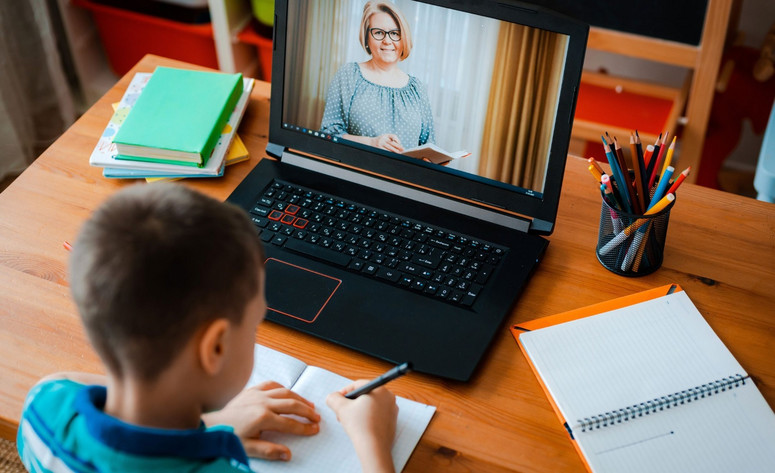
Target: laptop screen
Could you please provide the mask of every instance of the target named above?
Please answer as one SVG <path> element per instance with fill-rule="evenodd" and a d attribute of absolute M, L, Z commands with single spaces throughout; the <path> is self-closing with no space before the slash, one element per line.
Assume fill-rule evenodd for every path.
<path fill-rule="evenodd" d="M 277 2 L 273 64 L 270 142 L 295 151 L 503 213 L 537 219 L 533 229 L 542 234 L 553 230 L 587 35 L 586 25 L 526 4 L 475 1 L 447 2 L 404 0 L 382 2 L 359 0 L 288 0 Z"/>

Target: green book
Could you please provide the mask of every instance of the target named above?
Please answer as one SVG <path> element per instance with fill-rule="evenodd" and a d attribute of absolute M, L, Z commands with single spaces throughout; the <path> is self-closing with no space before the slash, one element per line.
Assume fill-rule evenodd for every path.
<path fill-rule="evenodd" d="M 220 135 L 243 90 L 242 75 L 188 70 L 163 67 L 157 67 L 113 140 L 122 159 L 195 165 L 201 166 L 205 164 L 217 142 Z"/>

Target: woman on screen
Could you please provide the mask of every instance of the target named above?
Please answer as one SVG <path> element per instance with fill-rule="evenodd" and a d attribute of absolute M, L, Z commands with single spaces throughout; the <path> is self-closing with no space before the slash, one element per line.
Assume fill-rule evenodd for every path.
<path fill-rule="evenodd" d="M 321 128 L 322 132 L 398 153 L 423 144 L 434 142 L 433 119 L 429 99 L 424 85 L 416 78 L 407 74 L 398 67 L 400 62 L 408 57 L 412 47 L 412 37 L 406 19 L 394 5 L 386 2 L 368 1 L 364 7 L 359 36 L 360 43 L 371 58 L 363 63 L 348 63 L 339 68 L 329 86 Z"/>

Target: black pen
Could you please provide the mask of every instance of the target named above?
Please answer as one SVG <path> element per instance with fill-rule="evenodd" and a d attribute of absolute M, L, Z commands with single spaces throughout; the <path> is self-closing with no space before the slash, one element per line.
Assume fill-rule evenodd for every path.
<path fill-rule="evenodd" d="M 411 370 L 411 365 L 409 362 L 405 362 L 391 369 L 382 375 L 370 381 L 361 387 L 346 394 L 345 397 L 349 399 L 354 399 L 361 395 L 366 394 L 390 381 L 399 377 L 407 373 Z"/>

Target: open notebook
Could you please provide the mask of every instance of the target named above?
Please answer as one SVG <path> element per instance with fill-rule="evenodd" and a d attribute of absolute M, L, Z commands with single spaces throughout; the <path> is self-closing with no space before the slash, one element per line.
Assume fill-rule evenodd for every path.
<path fill-rule="evenodd" d="M 335 471 L 339 473 L 361 472 L 360 464 L 349 438 L 337 420 L 335 413 L 325 404 L 326 395 L 350 384 L 351 380 L 321 368 L 306 365 L 301 360 L 257 344 L 254 351 L 255 362 L 253 371 L 247 387 L 269 380 L 275 381 L 313 402 L 321 418 L 319 434 L 309 437 L 270 433 L 263 435 L 266 440 L 282 443 L 291 449 L 292 457 L 290 463 L 250 459 L 251 470 L 263 472 L 288 472 Z M 396 397 L 399 408 L 396 433 L 392 451 L 393 460 L 396 471 L 402 470 L 434 414 L 436 408 L 404 398 Z"/>
<path fill-rule="evenodd" d="M 519 343 L 590 470 L 596 472 L 775 471 L 775 415 L 750 377 L 710 327 L 685 293 L 681 291 L 611 311 L 536 329 L 536 324 L 525 324 L 530 331 L 517 334 Z"/>

